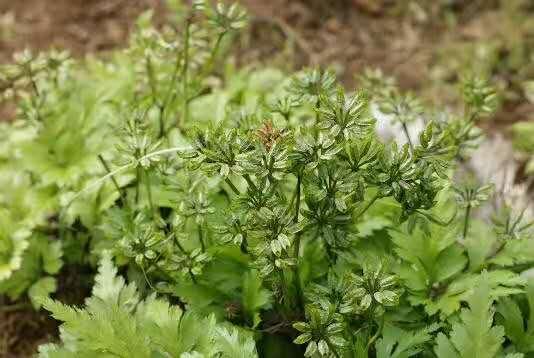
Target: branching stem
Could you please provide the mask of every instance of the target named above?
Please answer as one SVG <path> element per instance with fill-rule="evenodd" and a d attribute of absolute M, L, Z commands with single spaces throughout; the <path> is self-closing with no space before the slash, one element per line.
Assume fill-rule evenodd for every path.
<path fill-rule="evenodd" d="M 120 199 L 123 204 L 125 203 L 125 196 L 122 190 L 113 174 L 110 178 L 120 196 Z M 99 154 L 98 157 L 99 160 L 105 169 L 108 174 L 112 173 L 108 164 L 105 160 L 102 155 Z"/>

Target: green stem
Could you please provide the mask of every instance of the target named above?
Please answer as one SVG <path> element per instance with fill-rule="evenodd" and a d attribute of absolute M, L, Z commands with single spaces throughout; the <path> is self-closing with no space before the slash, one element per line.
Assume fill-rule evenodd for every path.
<path fill-rule="evenodd" d="M 409 133 L 406 123 L 403 122 L 402 124 L 402 128 L 404 133 L 406 137 L 411 150 L 412 153 L 414 149 L 414 147 Z"/>
<path fill-rule="evenodd" d="M 420 210 L 416 210 L 416 212 L 423 216 L 433 223 L 438 225 L 441 226 L 446 226 L 450 225 L 456 216 L 457 212 L 455 211 L 451 218 L 446 221 L 440 219 L 430 214 Z"/>
<path fill-rule="evenodd" d="M 187 251 L 185 249 L 181 244 L 176 236 L 177 235 L 172 234 L 174 243 L 183 254 L 188 255 Z"/>
<path fill-rule="evenodd" d="M 135 199 L 135 203 L 137 204 L 139 203 L 140 193 L 141 174 L 141 169 L 138 165 L 136 168 L 136 186 Z"/>
<path fill-rule="evenodd" d="M 188 268 L 188 271 L 191 279 L 194 284 L 197 284 L 198 283 L 195 277 L 194 276 L 193 272 L 192 272 L 191 268 Z"/>
<path fill-rule="evenodd" d="M 226 32 L 221 32 L 218 36 L 212 51 L 211 50 L 211 55 L 205 67 L 204 68 L 204 76 L 208 75 L 212 70 L 214 67 L 215 62 L 223 39 L 226 34 Z"/>
<path fill-rule="evenodd" d="M 182 106 L 183 104 L 182 113 L 182 119 L 183 123 L 188 123 L 189 110 L 188 105 L 189 107 L 188 92 L 188 81 L 189 59 L 189 44 L 190 34 L 191 18 L 189 17 L 186 22 L 186 25 L 184 33 L 184 63 L 182 72 L 183 92 L 183 99 Z M 177 122 L 177 127 L 179 127 L 181 123 Z M 179 118 L 176 120 L 179 121 Z"/>
<path fill-rule="evenodd" d="M 149 204 L 149 206 L 154 218 L 155 218 L 156 214 L 155 209 L 153 202 L 151 187 L 149 177 L 148 171 L 145 169 L 143 169 L 144 174 L 145 178 L 144 183 L 145 181 L 145 187 L 147 192 L 147 196 Z"/>
<path fill-rule="evenodd" d="M 240 246 L 240 251 L 241 249 L 242 253 L 246 254 L 250 253 L 248 251 L 248 243 L 246 235 L 242 233 L 243 238 Z"/>
<path fill-rule="evenodd" d="M 249 186 L 254 190 L 256 191 L 257 189 L 256 185 L 254 183 L 249 175 L 250 174 L 244 174 L 243 177 L 246 181 Z"/>
<path fill-rule="evenodd" d="M 165 109 L 165 105 L 160 105 L 158 106 L 159 110 L 159 118 L 158 116 L 159 129 L 158 138 L 161 138 L 165 136 L 166 135 L 164 119 Z"/>
<path fill-rule="evenodd" d="M 295 211 L 294 222 L 298 222 L 299 213 L 300 213 L 301 194 L 302 174 L 303 173 L 299 173 L 297 177 L 296 194 L 296 200 Z"/>
<path fill-rule="evenodd" d="M 205 242 L 204 241 L 203 236 L 203 232 L 201 224 L 198 224 L 197 227 L 198 236 L 199 242 L 200 243 L 202 252 L 205 252 L 206 250 Z"/>
<path fill-rule="evenodd" d="M 284 303 L 284 307 L 287 302 L 288 297 L 287 292 L 287 285 L 285 277 L 283 270 L 279 269 L 280 270 L 277 270 L 280 282 L 282 295 L 282 300 Z"/>
<path fill-rule="evenodd" d="M 116 189 L 120 196 L 121 201 L 124 205 L 125 201 L 125 196 L 119 185 L 117 181 L 113 175 L 111 175 L 111 180 Z M 112 173 L 110 169 L 110 168 L 105 160 L 102 155 L 99 154 L 98 157 L 99 160 L 105 169 L 108 174 Z"/>
<path fill-rule="evenodd" d="M 465 239 L 468 233 L 469 227 L 469 221 L 471 209 L 471 205 L 469 203 L 466 208 L 466 210 L 464 220 L 463 235 L 463 239 Z"/>
<path fill-rule="evenodd" d="M 366 347 L 366 351 L 369 352 L 369 350 L 372 345 L 378 338 L 382 332 L 382 331 L 384 324 L 384 315 L 382 315 L 382 318 L 379 326 L 375 334 L 371 338 L 368 343 Z"/>
<path fill-rule="evenodd" d="M 240 195 L 240 193 L 236 186 L 233 183 L 227 176 L 225 179 L 225 182 L 229 185 L 232 190 L 236 195 Z"/>
<path fill-rule="evenodd" d="M 373 196 L 373 197 L 359 213 L 355 216 L 354 221 L 355 221 L 361 217 L 380 197 L 380 196 L 378 193 Z"/>
<path fill-rule="evenodd" d="M 297 303 L 300 309 L 304 311 L 303 292 L 302 287 L 300 279 L 299 260 L 300 252 L 300 245 L 301 233 L 299 232 L 295 234 L 294 252 L 294 256 L 296 261 L 294 269 L 294 282 L 296 289 L 297 299 Z M 294 218 L 294 222 L 297 223 L 300 211 L 301 191 L 302 174 L 301 172 L 297 175 L 296 198 L 295 213 Z"/>

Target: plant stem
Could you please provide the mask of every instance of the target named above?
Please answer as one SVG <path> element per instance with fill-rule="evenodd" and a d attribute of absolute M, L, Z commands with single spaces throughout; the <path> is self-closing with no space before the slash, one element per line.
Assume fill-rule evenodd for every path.
<path fill-rule="evenodd" d="M 211 52 L 211 55 L 205 67 L 204 68 L 204 73 L 202 73 L 206 76 L 213 69 L 218 52 L 219 52 L 220 46 L 225 35 L 226 35 L 226 31 L 219 33 L 214 46 Z"/>
<path fill-rule="evenodd" d="M 188 122 L 189 109 L 188 108 L 189 104 L 188 95 L 188 81 L 189 59 L 189 45 L 190 35 L 191 17 L 187 17 L 184 35 L 184 63 L 182 72 L 183 92 L 183 99 L 182 106 L 183 104 L 182 113 L 182 120 L 184 124 Z M 177 127 L 180 127 L 179 117 L 177 120 Z"/>
<path fill-rule="evenodd" d="M 233 183 L 227 176 L 225 179 L 225 182 L 229 185 L 232 190 L 236 195 L 240 195 L 240 193 L 236 186 Z"/>
<path fill-rule="evenodd" d="M 173 238 L 173 240 L 176 245 L 183 254 L 188 255 L 187 251 L 184 248 L 181 244 L 176 236 L 177 235 L 172 234 Z"/>
<path fill-rule="evenodd" d="M 120 196 L 120 199 L 123 204 L 125 203 L 125 196 L 119 185 L 117 181 L 113 175 L 111 175 L 111 180 L 116 189 Z M 112 173 L 110 169 L 110 168 L 105 160 L 102 155 L 99 154 L 98 157 L 99 160 L 105 169 L 108 174 Z"/>
<path fill-rule="evenodd" d="M 242 233 L 243 239 L 242 237 L 242 241 L 240 245 L 240 249 L 244 254 L 248 254 L 248 243 L 246 235 Z"/>
<path fill-rule="evenodd" d="M 147 192 L 147 196 L 149 204 L 149 206 L 154 218 L 156 217 L 156 215 L 155 208 L 153 203 L 151 187 L 149 177 L 148 171 L 145 169 L 143 169 L 144 174 L 145 178 L 145 187 Z"/>
<path fill-rule="evenodd" d="M 406 123 L 402 122 L 402 126 L 403 132 L 404 132 L 411 150 L 412 153 L 414 149 L 414 147 L 409 133 Z"/>
<path fill-rule="evenodd" d="M 140 196 L 140 191 L 141 173 L 141 169 L 138 165 L 136 168 L 136 186 L 135 199 L 135 203 L 138 204 Z"/>
<path fill-rule="evenodd" d="M 201 224 L 198 224 L 197 227 L 198 236 L 199 242 L 200 243 L 202 252 L 205 252 L 206 250 L 206 248 L 203 237 L 203 233 Z"/>
<path fill-rule="evenodd" d="M 288 297 L 287 292 L 287 285 L 284 273 L 282 269 L 278 269 L 280 270 L 277 270 L 280 281 L 281 290 L 282 294 L 282 301 L 284 302 L 284 306 L 287 301 Z"/>
<path fill-rule="evenodd" d="M 463 234 L 462 238 L 465 239 L 468 233 L 469 225 L 469 220 L 470 216 L 471 206 L 469 203 L 466 208 L 464 220 Z"/>
<path fill-rule="evenodd" d="M 294 282 L 296 289 L 297 299 L 297 303 L 300 309 L 304 310 L 303 296 L 302 287 L 300 279 L 299 261 L 300 251 L 300 245 L 301 233 L 297 232 L 295 236 L 294 251 L 294 256 L 296 261 L 294 269 Z M 296 201 L 294 218 L 294 222 L 297 224 L 300 210 L 301 192 L 302 172 L 299 172 L 297 176 L 296 197 Z"/>
<path fill-rule="evenodd" d="M 188 268 L 188 271 L 191 279 L 194 284 L 197 284 L 198 283 L 195 277 L 194 276 L 193 272 L 192 272 L 191 268 Z"/>
<path fill-rule="evenodd" d="M 300 213 L 301 193 L 302 176 L 302 172 L 300 172 L 297 176 L 296 195 L 296 202 L 295 209 L 294 222 L 298 222 L 299 213 Z"/>
<path fill-rule="evenodd" d="M 250 174 L 244 174 L 243 177 L 246 181 L 249 186 L 254 190 L 257 190 L 257 188 L 256 186 L 249 175 Z"/>
<path fill-rule="evenodd" d="M 373 197 L 359 213 L 355 216 L 354 221 L 355 221 L 361 217 L 379 198 L 380 197 L 378 193 L 373 196 Z"/>
<path fill-rule="evenodd" d="M 371 346 L 376 340 L 380 335 L 382 331 L 384 323 L 384 315 L 382 315 L 382 318 L 379 326 L 377 330 L 373 336 L 371 338 L 368 343 L 366 347 L 366 350 L 368 353 Z"/>
<path fill-rule="evenodd" d="M 158 106 L 159 110 L 159 115 L 158 119 L 159 125 L 159 129 L 158 138 L 161 138 L 165 136 L 166 135 L 164 119 L 165 109 L 165 105 L 160 105 Z"/>

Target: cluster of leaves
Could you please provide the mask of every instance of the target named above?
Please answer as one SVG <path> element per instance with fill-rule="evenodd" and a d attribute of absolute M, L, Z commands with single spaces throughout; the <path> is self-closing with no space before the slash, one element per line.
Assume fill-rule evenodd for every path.
<path fill-rule="evenodd" d="M 475 124 L 495 108 L 496 93 L 482 78 L 468 77 L 461 86 L 466 110 L 458 116 L 432 116 L 413 95 L 403 93 L 375 72 L 367 74 L 363 91 L 351 92 L 339 86 L 332 71 L 311 68 L 290 76 L 273 69 L 238 70 L 221 58 L 235 32 L 244 25 L 246 14 L 237 6 L 196 1 L 178 17 L 184 24 L 158 32 L 150 26 L 149 14 L 141 17 L 130 47 L 103 61 L 89 59 L 78 63 L 64 59 L 56 66 L 33 56 L 18 67 L 28 86 L 20 85 L 20 121 L 4 125 L 0 167 L 4 184 L 0 191 L 0 291 L 17 300 L 27 291 L 36 307 L 43 305 L 62 325 L 61 343 L 41 346 L 41 357 L 251 357 L 258 356 L 361 357 L 519 357 L 532 353 L 533 282 L 528 270 L 534 266 L 534 242 L 528 217 L 510 208 L 499 211 L 491 224 L 474 215 L 490 196 L 491 186 L 455 184 L 452 174 L 480 137 Z M 100 261 L 93 292 L 83 308 L 69 307 L 47 297 L 57 289 L 56 275 L 64 265 L 93 266 Z M 404 128 L 406 144 L 382 141 L 375 131 L 377 111 Z M 410 137 L 412 121 L 422 119 L 426 126 L 416 137 Z M 38 71 L 26 69 L 43 62 Z"/>

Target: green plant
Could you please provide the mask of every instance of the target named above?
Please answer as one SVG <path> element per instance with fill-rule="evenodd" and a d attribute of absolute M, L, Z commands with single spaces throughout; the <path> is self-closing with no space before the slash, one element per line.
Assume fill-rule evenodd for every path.
<path fill-rule="evenodd" d="M 422 103 L 388 84 L 387 90 L 374 88 L 353 93 L 337 85 L 333 72 L 309 68 L 289 77 L 276 69 L 236 69 L 221 56 L 245 17 L 239 7 L 197 1 L 178 16 L 185 26 L 157 32 L 150 25 L 149 15 L 141 16 L 129 49 L 115 53 L 107 60 L 63 61 L 28 70 L 42 57 L 31 57 L 17 68 L 28 82 L 18 86 L 21 121 L 4 125 L 0 169 L 7 184 L 0 190 L 0 269 L 0 291 L 17 300 L 27 291 L 36 307 L 41 305 L 62 323 L 61 343 L 41 346 L 41 357 L 160 357 L 227 357 L 286 356 L 335 357 L 404 357 L 521 356 L 530 352 L 530 325 L 524 326 L 522 318 L 533 313 L 523 302 L 531 299 L 531 280 L 525 272 L 534 265 L 534 246 L 527 216 L 503 212 L 490 224 L 474 215 L 489 196 L 488 186 L 462 187 L 451 178 L 478 138 L 477 122 L 494 109 L 496 93 L 484 80 L 472 76 L 463 81 L 464 114 L 427 121 L 424 130 L 406 145 L 382 141 L 375 132 L 371 106 L 376 103 L 404 126 L 426 113 Z M 53 295 L 61 265 L 92 267 L 100 261 L 93 291 L 83 308 L 67 306 L 46 296 Z"/>

